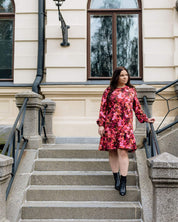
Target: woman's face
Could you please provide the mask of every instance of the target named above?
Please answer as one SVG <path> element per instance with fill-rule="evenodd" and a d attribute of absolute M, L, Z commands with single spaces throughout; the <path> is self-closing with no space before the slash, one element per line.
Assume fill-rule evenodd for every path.
<path fill-rule="evenodd" d="M 123 86 L 127 84 L 128 80 L 128 74 L 126 70 L 122 70 L 119 76 L 118 86 L 119 84 L 119 86 Z"/>

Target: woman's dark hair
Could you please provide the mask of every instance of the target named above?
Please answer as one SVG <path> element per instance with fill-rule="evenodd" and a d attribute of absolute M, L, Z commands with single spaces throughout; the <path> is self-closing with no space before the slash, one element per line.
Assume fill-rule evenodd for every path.
<path fill-rule="evenodd" d="M 117 67 L 114 71 L 113 75 L 110 82 L 110 90 L 107 96 L 107 110 L 109 106 L 109 103 L 110 97 L 112 93 L 118 86 L 119 77 L 121 72 L 124 70 L 128 73 L 128 82 L 126 84 L 128 87 L 133 88 L 135 87 L 130 83 L 130 76 L 128 71 L 125 67 L 121 66 L 119 67 Z"/>

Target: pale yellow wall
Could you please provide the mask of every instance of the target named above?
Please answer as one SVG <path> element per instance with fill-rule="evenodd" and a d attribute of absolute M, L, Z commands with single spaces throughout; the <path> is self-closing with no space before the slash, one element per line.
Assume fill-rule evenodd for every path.
<path fill-rule="evenodd" d="M 54 2 L 49 0 L 46 0 L 47 26 L 46 24 L 46 46 L 47 44 L 45 64 L 46 68 L 46 82 L 84 82 L 87 80 L 86 65 L 86 16 L 87 0 L 77 0 L 68 1 L 64 2 L 62 8 L 61 6 L 61 11 L 67 25 L 69 25 L 68 33 L 70 46 L 68 47 L 61 47 L 62 38 L 61 25 L 58 19 L 58 13 L 57 8 Z"/>
<path fill-rule="evenodd" d="M 46 72 L 46 82 L 85 82 L 87 79 L 87 0 L 66 0 L 61 7 L 61 11 L 66 23 L 70 28 L 68 33 L 70 45 L 69 47 L 61 47 L 62 37 L 61 25 L 59 21 L 57 8 L 54 1 L 50 0 L 46 0 L 46 25 L 45 29 L 46 43 L 45 66 Z M 172 81 L 178 78 L 178 13 L 175 8 L 175 4 L 176 0 L 142 0 L 143 13 L 143 49 L 144 81 Z M 32 83 L 36 75 L 37 59 L 38 17 L 38 0 L 15 0 L 16 7 L 15 26 L 15 47 L 14 70 L 14 83 Z"/>
<path fill-rule="evenodd" d="M 45 59 L 46 79 L 47 82 L 84 82 L 87 80 L 86 61 L 86 44 L 87 35 L 86 18 L 87 0 L 66 0 L 62 7 L 62 13 L 67 24 L 70 25 L 69 34 L 69 38 L 70 46 L 65 48 L 60 46 L 62 39 L 61 30 L 56 7 L 54 1 L 50 0 L 46 0 L 46 43 L 45 41 L 46 49 Z M 178 13 L 175 9 L 175 0 L 143 0 L 143 47 L 144 81 L 170 81 L 178 78 Z M 102 93 L 106 87 L 105 85 L 55 85 L 52 86 L 48 85 L 40 87 L 42 92 L 47 98 L 53 99 L 56 103 L 56 109 L 54 117 L 54 132 L 56 136 L 63 137 L 98 137 L 96 121 L 98 115 L 101 97 Z M 32 83 L 36 77 L 38 34 L 38 0 L 15 0 L 16 7 L 15 30 L 14 83 Z M 15 103 L 14 97 L 17 92 L 26 90 L 27 89 L 10 87 L 4 88 L 0 87 L 0 123 L 1 124 L 12 124 L 16 117 L 18 112 Z M 158 96 L 153 106 L 153 114 L 156 118 L 155 126 L 161 121 L 166 112 L 165 102 L 164 104 Z M 176 114 L 172 113 L 165 121 L 169 122 L 172 120 Z M 175 95 L 173 86 L 166 95 Z M 154 86 L 158 89 L 163 86 Z M 175 100 L 171 106 L 175 106 Z"/>
<path fill-rule="evenodd" d="M 52 85 L 54 86 L 42 86 L 41 90 L 45 97 L 51 99 L 56 102 L 56 108 L 53 120 L 53 128 L 55 136 L 60 137 L 98 137 L 97 130 L 96 120 L 98 117 L 100 105 L 101 97 L 104 90 L 107 86 L 105 85 L 96 86 L 96 85 L 91 86 L 81 85 L 63 85 L 58 86 Z M 19 87 L 0 87 L 0 124 L 8 124 L 12 125 L 17 117 L 18 110 L 15 104 L 15 94 L 23 91 L 30 90 L 29 86 L 25 88 Z M 167 111 L 166 104 L 161 98 L 157 96 L 155 101 L 153 105 L 153 115 L 156 119 L 155 128 L 161 122 Z M 167 98 L 175 95 L 174 87 L 170 87 L 167 91 L 161 94 Z M 178 110 L 169 114 L 164 124 L 169 123 L 174 120 L 175 116 L 178 115 Z M 177 101 L 173 100 L 170 104 L 170 108 L 177 107 Z M 157 90 L 164 86 L 158 86 L 154 86 Z"/>
<path fill-rule="evenodd" d="M 54 132 L 57 137 L 98 137 L 96 121 L 98 117 L 100 105 L 101 97 L 104 90 L 107 86 L 101 86 L 95 85 L 91 86 L 79 85 L 74 86 L 70 85 L 62 85 L 58 86 L 52 85 L 54 86 L 42 86 L 42 92 L 46 98 L 49 98 L 56 102 L 56 108 L 53 121 L 53 126 Z M 157 96 L 153 106 L 153 115 L 156 119 L 155 128 L 161 122 L 166 113 L 166 103 L 161 99 Z M 169 89 L 165 92 L 161 94 L 167 98 L 176 95 L 173 87 Z M 171 113 L 166 119 L 164 124 L 169 123 L 174 120 L 175 116 L 178 111 Z M 175 99 L 171 104 L 171 108 L 176 106 L 177 102 Z M 154 86 L 158 89 L 164 86 Z"/>
<path fill-rule="evenodd" d="M 18 112 L 18 108 L 16 107 L 15 98 L 15 94 L 16 94 L 25 90 L 30 90 L 30 88 L 26 87 L 25 89 L 21 87 L 0 87 L 0 125 L 13 125 L 14 122 L 17 116 Z"/>
<path fill-rule="evenodd" d="M 15 0 L 16 13 L 15 16 L 15 36 L 14 59 L 14 83 L 32 83 L 34 80 L 36 75 L 37 59 L 37 55 L 38 33 L 38 1 L 36 0 Z"/>
<path fill-rule="evenodd" d="M 177 73 L 178 63 L 177 56 L 178 58 L 178 48 L 176 45 L 178 37 L 178 13 L 175 8 L 176 0 L 142 0 L 143 8 L 143 50 L 144 72 L 144 81 L 173 81 L 178 77 Z"/>

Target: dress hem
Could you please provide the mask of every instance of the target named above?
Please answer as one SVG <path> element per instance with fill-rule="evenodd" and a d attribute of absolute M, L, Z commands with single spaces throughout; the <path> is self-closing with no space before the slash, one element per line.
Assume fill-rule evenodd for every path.
<path fill-rule="evenodd" d="M 122 148 L 117 148 L 113 149 L 97 149 L 100 151 L 108 151 L 121 149 L 119 150 L 125 150 L 129 152 L 135 152 L 137 149 L 132 150 L 134 149 L 130 150 L 132 149 Z"/>

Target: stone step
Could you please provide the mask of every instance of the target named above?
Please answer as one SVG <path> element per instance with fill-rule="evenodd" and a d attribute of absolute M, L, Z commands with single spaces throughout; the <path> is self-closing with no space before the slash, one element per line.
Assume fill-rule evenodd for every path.
<path fill-rule="evenodd" d="M 113 185 L 114 181 L 113 177 L 112 172 L 106 171 L 34 171 L 31 176 L 31 185 Z M 138 185 L 137 182 L 138 181 L 137 176 L 138 178 L 137 172 L 133 171 L 129 171 L 128 173 L 127 180 L 127 185 L 129 185 L 133 186 Z"/>
<path fill-rule="evenodd" d="M 122 220 L 118 219 L 96 219 L 98 220 L 92 219 L 49 219 L 51 220 L 47 219 L 23 219 L 18 222 L 144 222 L 140 219 L 120 219 Z"/>
<path fill-rule="evenodd" d="M 123 219 L 141 219 L 141 206 L 139 202 L 108 202 L 94 201 L 86 202 L 88 201 L 79 202 L 51 201 L 29 201 L 23 204 L 22 211 L 22 219 L 58 219 L 56 218 L 65 219 L 118 219 L 116 218 Z"/>
<path fill-rule="evenodd" d="M 45 186 L 30 186 L 28 190 L 27 189 L 26 200 L 29 201 L 136 201 L 140 200 L 140 190 L 135 186 L 127 186 L 127 195 L 124 196 L 120 196 L 118 191 L 114 189 L 114 186 L 49 186 L 43 185 Z"/>
<path fill-rule="evenodd" d="M 38 157 L 41 158 L 108 158 L 108 152 L 98 150 L 98 145 L 88 144 L 80 145 L 82 144 L 71 144 L 73 145 L 67 144 L 58 144 L 56 145 L 43 145 L 43 148 L 40 148 L 39 151 Z M 135 154 L 133 153 L 129 153 L 129 158 L 134 158 L 135 156 Z"/>
<path fill-rule="evenodd" d="M 111 171 L 111 170 L 108 159 L 68 159 L 62 158 L 64 159 L 58 158 L 57 159 L 51 158 L 46 158 L 44 159 L 39 159 L 35 161 L 35 168 L 33 168 L 37 171 Z M 130 159 L 129 168 L 130 171 L 135 171 L 136 169 L 136 161 L 132 159 Z"/>

